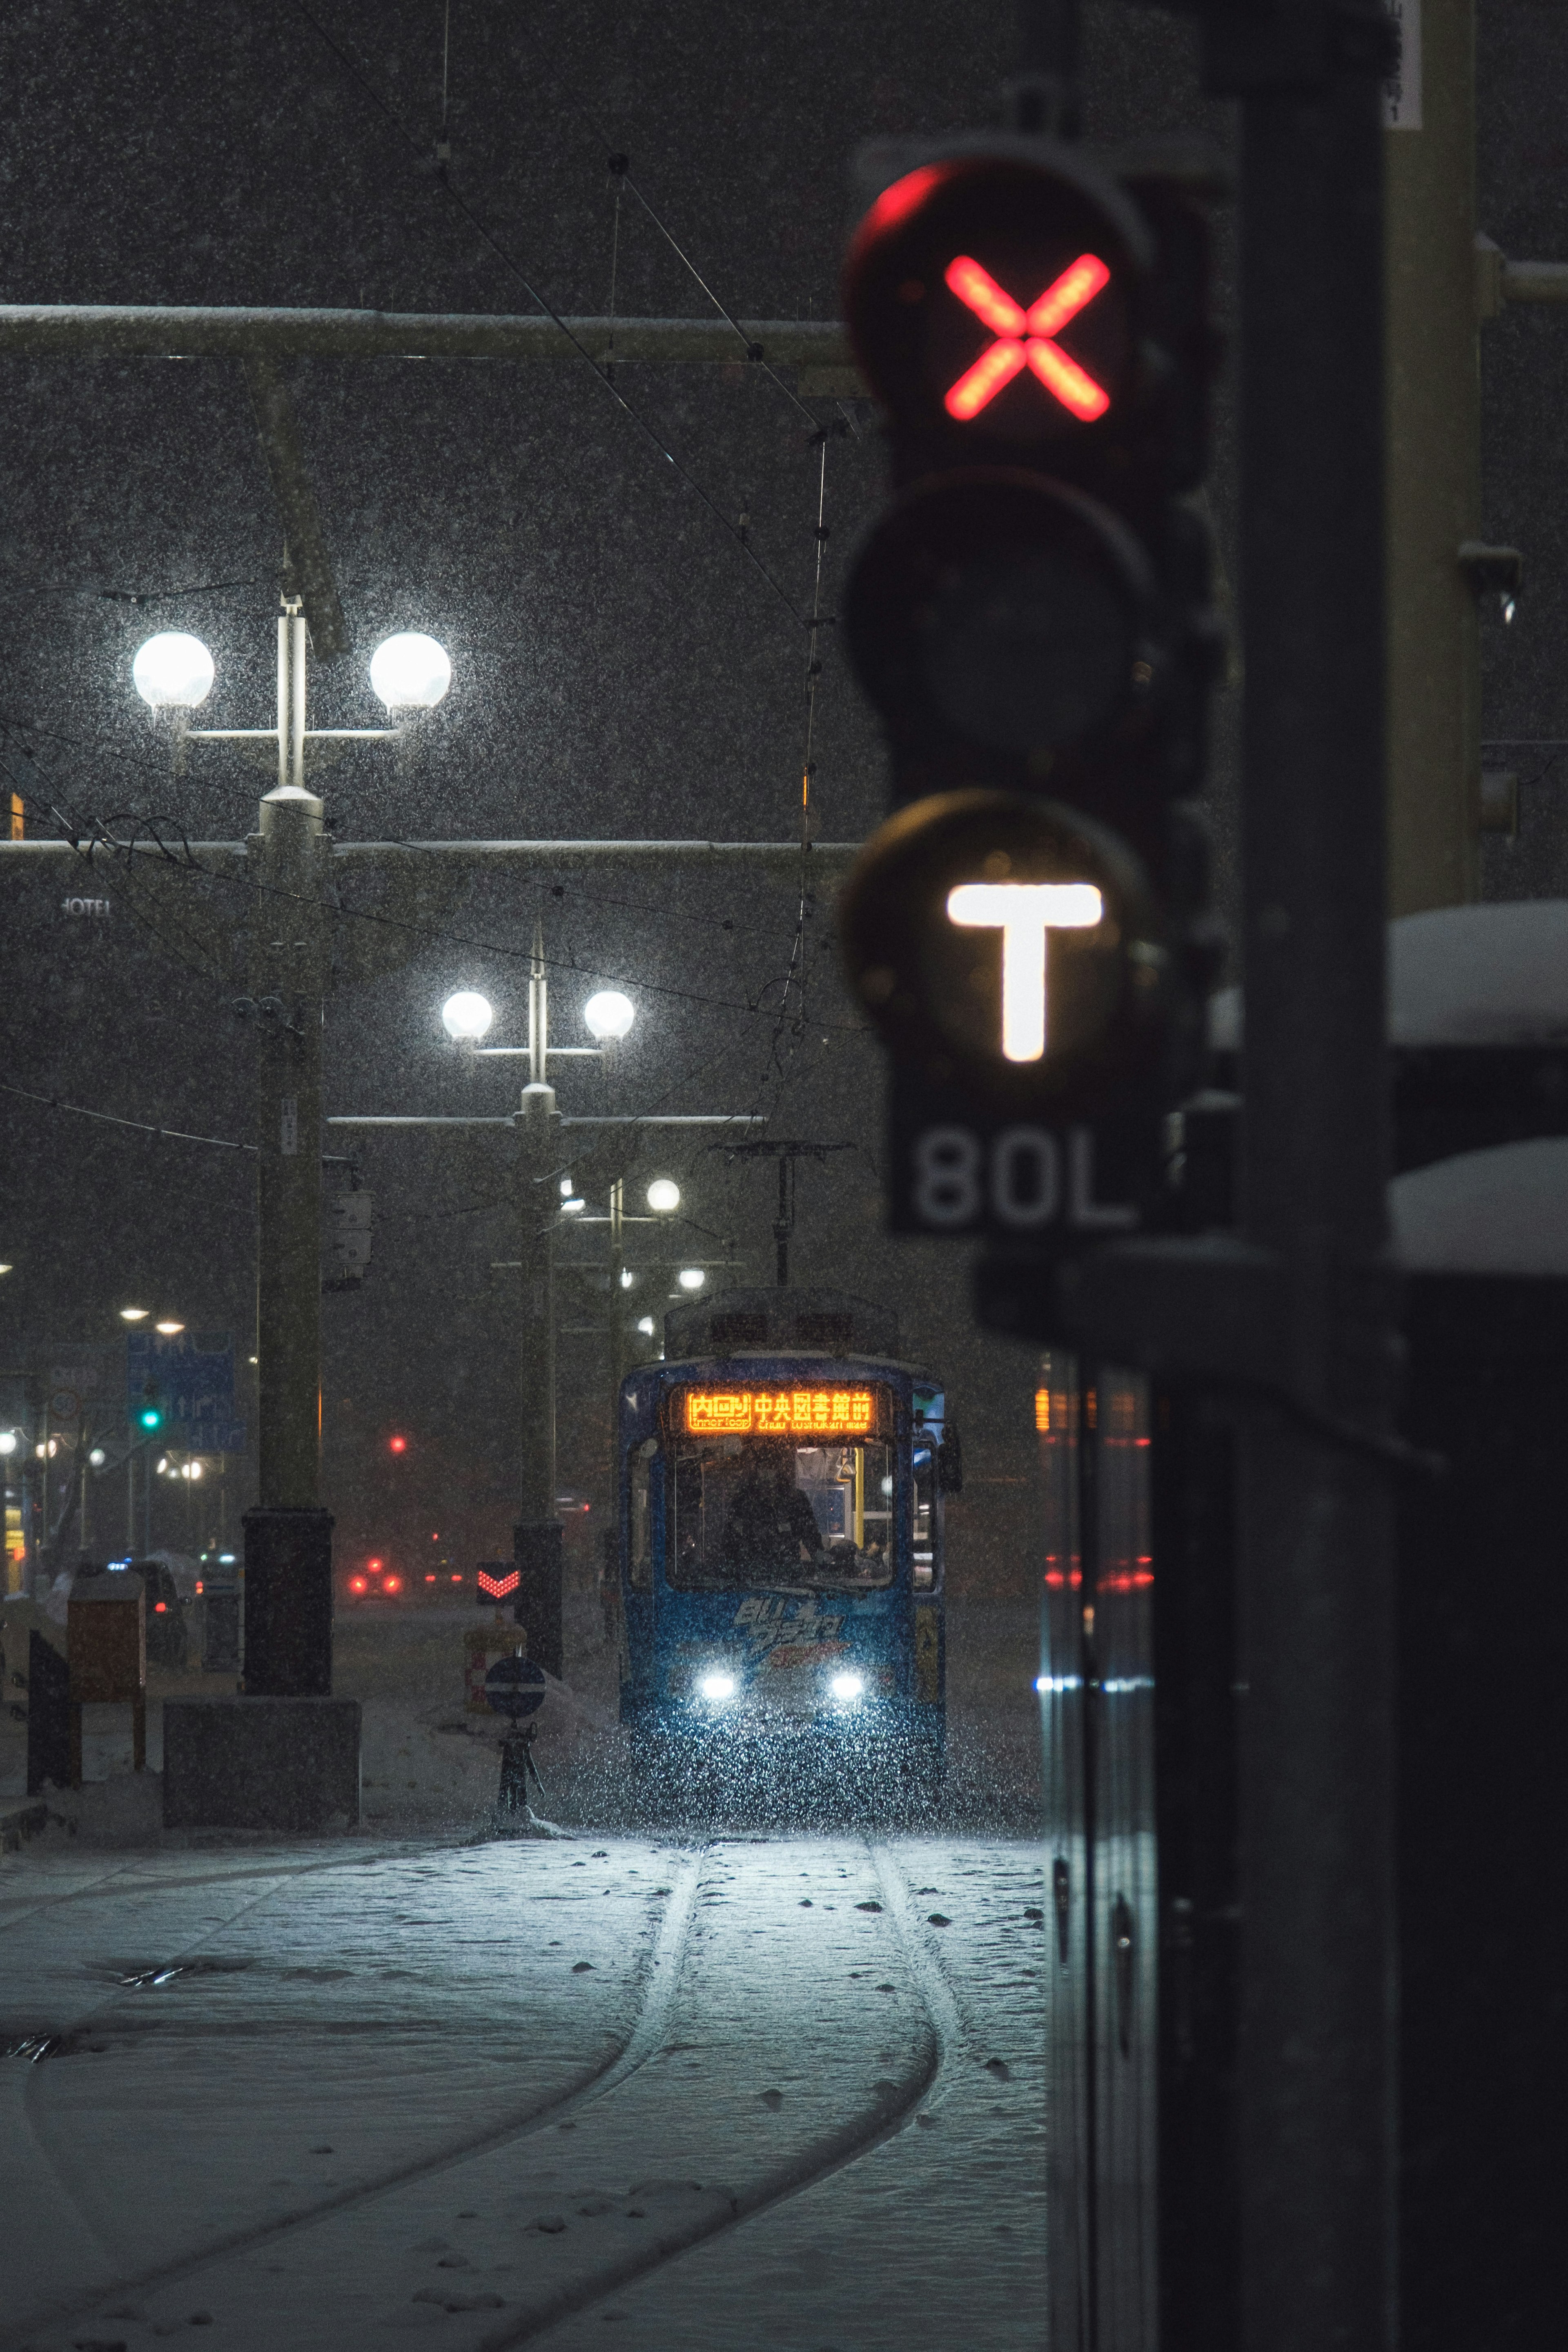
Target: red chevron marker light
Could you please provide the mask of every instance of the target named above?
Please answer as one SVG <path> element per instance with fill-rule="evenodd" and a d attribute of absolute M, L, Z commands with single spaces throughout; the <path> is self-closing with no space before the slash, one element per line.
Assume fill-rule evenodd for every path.
<path fill-rule="evenodd" d="M 1068 265 L 1027 310 L 1007 294 L 978 262 L 967 256 L 955 257 L 943 274 L 946 286 L 997 338 L 947 391 L 943 406 L 957 422 L 969 422 L 983 411 L 1008 382 L 1026 367 L 1058 403 L 1081 422 L 1093 422 L 1110 405 L 1108 393 L 1052 339 L 1110 283 L 1110 270 L 1097 256 L 1085 253 Z"/>
<path fill-rule="evenodd" d="M 482 1567 L 477 1573 L 477 1585 L 479 1592 L 489 1598 L 500 1599 L 515 1592 L 519 1588 L 521 1581 L 520 1571 L 514 1569 L 498 1575 Z"/>

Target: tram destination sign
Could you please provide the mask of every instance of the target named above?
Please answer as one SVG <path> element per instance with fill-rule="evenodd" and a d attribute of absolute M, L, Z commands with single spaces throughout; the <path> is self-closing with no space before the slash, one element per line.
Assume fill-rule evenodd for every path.
<path fill-rule="evenodd" d="M 771 1435 L 831 1439 L 866 1437 L 882 1423 L 881 1391 L 870 1386 L 780 1386 L 736 1388 L 688 1387 L 680 1393 L 680 1424 L 688 1433 L 718 1436 Z"/>

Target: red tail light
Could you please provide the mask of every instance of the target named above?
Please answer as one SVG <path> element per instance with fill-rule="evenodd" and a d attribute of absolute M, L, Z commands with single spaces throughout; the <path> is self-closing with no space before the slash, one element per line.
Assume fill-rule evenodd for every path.
<path fill-rule="evenodd" d="M 154 1613 L 166 1613 L 168 1604 L 164 1601 L 160 1601 L 154 1603 Z"/>
<path fill-rule="evenodd" d="M 394 1576 L 384 1579 L 383 1589 L 385 1592 L 394 1593 L 399 1591 L 402 1588 L 402 1579 Z"/>
<path fill-rule="evenodd" d="M 367 1580 L 362 1576 L 356 1576 L 350 1579 L 349 1583 L 349 1591 L 355 1593 L 363 1593 L 368 1590 Z"/>

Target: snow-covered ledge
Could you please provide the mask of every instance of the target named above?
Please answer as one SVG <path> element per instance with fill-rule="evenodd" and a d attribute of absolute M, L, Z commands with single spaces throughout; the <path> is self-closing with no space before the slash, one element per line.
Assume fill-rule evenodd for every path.
<path fill-rule="evenodd" d="M 1568 1137 L 1521 1141 L 1462 1154 L 1396 1177 L 1388 1189 L 1394 1257 L 1405 1271 L 1568 1278 Z"/>
<path fill-rule="evenodd" d="M 1390 925 L 1390 1043 L 1402 1048 L 1549 1045 L 1568 1042 L 1568 900 L 1534 900 L 1436 909 L 1399 919 Z M 1242 999 L 1238 986 L 1216 993 L 1210 1003 L 1210 1044 L 1217 1051 L 1236 1051 L 1241 1043 Z"/>

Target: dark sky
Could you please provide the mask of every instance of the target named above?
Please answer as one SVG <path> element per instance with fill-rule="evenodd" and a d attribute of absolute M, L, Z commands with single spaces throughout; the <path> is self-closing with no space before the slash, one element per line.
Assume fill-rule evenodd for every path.
<path fill-rule="evenodd" d="M 319 305 L 529 311 L 524 278 L 563 313 L 608 308 L 615 201 L 605 159 L 612 146 L 730 310 L 743 318 L 833 318 L 858 140 L 993 121 L 1012 44 L 1012 10 L 888 0 L 764 12 L 702 5 L 508 8 L 453 0 L 448 96 L 451 184 L 492 245 L 440 186 L 442 0 L 100 4 L 11 6 L 0 26 L 0 289 L 8 300 Z M 416 764 L 356 751 L 320 780 L 340 838 L 672 835 L 784 839 L 794 826 L 805 732 L 803 607 L 811 593 L 817 456 L 800 410 L 755 369 L 625 369 L 621 388 L 726 519 L 742 512 L 782 598 L 584 366 L 388 362 L 292 366 L 289 379 L 355 650 L 312 681 L 317 724 L 375 724 L 364 663 L 390 628 L 426 627 L 450 648 L 456 680 Z M 805 925 L 805 997 L 777 1014 L 797 921 L 788 893 L 580 877 L 557 898 L 521 883 L 487 885 L 405 971 L 328 1005 L 331 1109 L 507 1109 L 515 1080 L 488 1071 L 464 1094 L 441 1044 L 437 1007 L 454 984 L 483 988 L 512 1038 L 526 1014 L 521 956 L 542 910 L 563 1043 L 599 973 L 624 984 L 640 1010 L 613 1107 L 770 1111 L 777 1131 L 857 1145 L 801 1180 L 800 1275 L 898 1299 L 910 1349 L 953 1376 L 980 1455 L 993 1429 L 1024 1425 L 1029 1363 L 968 1329 L 963 1250 L 885 1244 L 879 1231 L 879 1063 L 837 987 L 825 910 Z M 77 818 L 134 810 L 214 839 L 249 832 L 261 774 L 214 748 L 178 783 L 129 681 L 133 650 L 154 627 L 194 629 L 218 662 L 207 724 L 269 719 L 279 530 L 238 365 L 225 362 L 6 362 L 0 416 L 0 725 Z M 431 1144 L 374 1145 L 363 1160 L 379 1207 L 374 1275 L 361 1297 L 326 1300 L 328 1489 L 349 1544 L 389 1539 L 376 1489 L 392 1426 L 420 1437 L 409 1486 L 468 1551 L 503 1546 L 510 1507 L 507 1233 L 483 1167 L 439 1161 Z M 109 1337 L 128 1295 L 243 1333 L 253 1291 L 250 1175 L 234 1156 L 142 1139 L 7 1104 L 5 1365 L 57 1337 Z M 5 877 L 4 1044 L 6 1074 L 68 1100 L 225 1138 L 249 1132 L 249 1050 L 226 982 L 120 902 L 105 925 L 67 917 L 53 886 Z M 1568 327 L 1551 312 L 1501 322 L 1489 355 L 1489 535 L 1526 544 L 1531 591 L 1491 669 L 1488 732 L 1568 732 L 1552 477 L 1567 389 Z M 1563 255 L 1561 11 L 1491 0 L 1483 11 L 1483 218 L 1510 250 Z M 1226 146 L 1229 116 L 1199 96 L 1188 23 L 1110 4 L 1088 11 L 1086 131 L 1092 140 L 1201 131 Z M 861 838 L 884 805 L 879 742 L 828 631 L 816 717 L 816 831 Z M 701 1224 L 739 1240 L 742 1278 L 768 1278 L 771 1172 L 733 1171 L 689 1147 L 662 1155 Z M 828 445 L 826 608 L 882 488 L 882 456 L 868 416 Z M 702 292 L 630 202 L 621 210 L 616 301 L 623 313 L 705 316 Z M 598 1492 L 593 1344 L 563 1346 L 563 1481 Z M 1221 709 L 1214 800 L 1228 893 L 1233 715 Z M 1214 501 L 1224 541 L 1232 511 L 1226 386 L 1220 385 Z M 601 1079 L 567 1076 L 563 1108 L 610 1106 Z"/>

